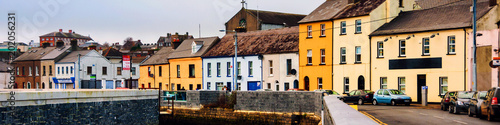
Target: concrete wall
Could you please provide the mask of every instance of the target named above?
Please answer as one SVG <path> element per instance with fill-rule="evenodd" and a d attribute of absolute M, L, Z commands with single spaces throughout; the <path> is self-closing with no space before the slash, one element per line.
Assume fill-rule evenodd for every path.
<path fill-rule="evenodd" d="M 237 94 L 237 99 L 235 107 L 235 110 L 254 111 L 277 112 L 301 112 L 314 113 L 319 116 L 321 114 L 322 106 L 322 92 L 304 92 L 300 91 L 290 92 L 282 92 L 262 91 L 258 92 L 242 91 L 238 91 Z"/>
<path fill-rule="evenodd" d="M 323 120 L 324 125 L 376 125 L 378 124 L 363 114 L 354 109 L 345 103 L 341 101 L 335 96 L 325 96 L 323 101 L 324 105 L 324 111 Z"/>
<path fill-rule="evenodd" d="M 10 72 L 0 72 L 0 89 L 5 89 L 8 87 L 10 80 L 10 76 L 11 78 Z"/>
<path fill-rule="evenodd" d="M 23 90 L 16 90 L 14 97 L 16 98 L 14 107 L 7 107 L 8 102 L 6 100 L 10 97 L 9 90 L 1 89 L 0 96 L 1 103 L 0 108 L 2 120 L 0 120 L 0 124 L 88 124 L 158 124 L 158 92 L 153 90 L 68 90 L 64 91 L 54 90 L 47 91 Z"/>
<path fill-rule="evenodd" d="M 263 63 L 262 69 L 263 75 L 263 80 L 264 86 L 263 84 L 262 88 L 266 88 L 274 90 L 285 91 L 288 89 L 294 88 L 294 82 L 295 80 L 299 81 L 299 71 L 298 73 L 299 65 L 298 63 L 299 59 L 298 53 L 284 53 L 282 54 L 269 54 L 263 55 L 263 59 L 262 63 Z M 298 72 L 295 75 L 287 74 L 287 59 L 291 59 L 291 69 L 294 69 Z M 270 74 L 270 61 L 272 61 L 272 66 L 273 74 Z M 285 84 L 288 84 L 288 88 L 285 88 Z M 299 87 L 298 85 L 297 88 Z M 276 88 L 279 87 L 278 89 Z"/>

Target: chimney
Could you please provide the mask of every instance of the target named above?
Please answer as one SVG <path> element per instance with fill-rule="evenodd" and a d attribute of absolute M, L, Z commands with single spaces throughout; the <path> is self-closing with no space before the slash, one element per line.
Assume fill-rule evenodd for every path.
<path fill-rule="evenodd" d="M 190 33 L 186 32 L 186 36 L 189 36 L 189 34 Z"/>
<path fill-rule="evenodd" d="M 489 0 L 489 3 L 490 7 L 497 5 L 497 0 Z"/>
<path fill-rule="evenodd" d="M 63 30 L 64 29 L 59 29 L 59 32 L 62 32 Z"/>
<path fill-rule="evenodd" d="M 71 29 L 67 32 L 72 33 L 73 33 Z"/>
<path fill-rule="evenodd" d="M 50 46 L 50 43 L 46 42 L 44 42 L 43 44 L 42 42 L 42 47 L 45 48 Z"/>
<path fill-rule="evenodd" d="M 78 40 L 74 39 L 70 41 L 71 43 L 70 42 L 71 46 L 71 51 L 76 51 L 78 47 L 77 41 Z"/>
<path fill-rule="evenodd" d="M 171 37 L 171 34 L 169 33 L 167 33 L 167 37 Z"/>

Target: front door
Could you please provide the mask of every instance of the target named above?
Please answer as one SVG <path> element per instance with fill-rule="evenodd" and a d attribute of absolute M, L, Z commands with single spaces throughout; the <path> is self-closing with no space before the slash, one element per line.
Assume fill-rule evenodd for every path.
<path fill-rule="evenodd" d="M 309 91 L 309 77 L 306 76 L 304 79 L 304 89 L 308 91 Z"/>
<path fill-rule="evenodd" d="M 365 80 L 363 76 L 359 76 L 358 79 L 358 90 L 364 90 L 365 88 Z"/>
<path fill-rule="evenodd" d="M 426 86 L 426 75 L 418 75 L 417 78 L 417 100 L 418 98 L 417 103 L 421 103 L 422 97 L 422 86 Z"/>

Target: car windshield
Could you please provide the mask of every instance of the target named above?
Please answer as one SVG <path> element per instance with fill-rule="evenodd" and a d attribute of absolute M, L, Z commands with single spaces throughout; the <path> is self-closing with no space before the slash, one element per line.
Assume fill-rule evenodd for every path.
<path fill-rule="evenodd" d="M 332 91 L 332 94 L 334 95 L 338 95 L 340 94 L 335 91 Z"/>
<path fill-rule="evenodd" d="M 479 92 L 478 95 L 479 93 L 479 98 L 485 98 L 487 93 L 488 92 Z"/>
<path fill-rule="evenodd" d="M 458 94 L 458 98 L 463 99 L 471 99 L 474 93 L 475 92 L 459 92 Z"/>
<path fill-rule="evenodd" d="M 373 94 L 374 92 L 369 90 L 365 90 L 363 91 L 367 94 Z"/>
<path fill-rule="evenodd" d="M 390 93 L 394 95 L 404 95 L 404 93 L 398 90 L 389 90 Z"/>

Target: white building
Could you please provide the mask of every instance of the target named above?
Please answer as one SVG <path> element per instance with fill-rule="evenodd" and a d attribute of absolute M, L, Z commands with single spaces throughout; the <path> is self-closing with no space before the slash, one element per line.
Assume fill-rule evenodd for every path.
<path fill-rule="evenodd" d="M 117 50 L 113 48 L 108 48 L 102 52 L 102 55 L 110 61 L 112 66 L 110 70 L 114 73 L 112 79 L 113 77 L 113 84 L 116 89 L 116 87 L 127 88 L 137 88 L 138 86 L 138 80 L 140 76 L 139 70 L 139 66 L 141 61 L 145 59 L 144 58 L 136 57 L 130 57 L 132 58 L 130 64 L 131 62 L 130 70 L 123 70 L 123 56 L 124 54 Z M 132 87 L 129 87 L 129 82 L 132 78 Z M 108 80 L 106 84 L 112 84 Z M 136 60 L 140 58 L 142 60 Z"/>
<path fill-rule="evenodd" d="M 9 67 L 13 67 L 8 64 L 4 62 L 1 62 L 0 60 L 0 89 L 7 89 L 10 81 L 10 77 L 11 77 L 10 73 L 7 68 Z"/>
<path fill-rule="evenodd" d="M 244 91 L 261 89 L 262 84 L 262 62 L 258 55 L 252 56 L 238 56 L 237 60 L 239 65 L 238 66 L 238 70 L 237 84 L 233 84 L 233 71 L 232 67 L 233 65 L 234 57 L 211 57 L 203 58 L 203 88 L 210 90 L 221 90 L 225 85 L 229 89 L 236 90 L 240 90 Z"/>
<path fill-rule="evenodd" d="M 294 53 L 285 53 L 271 54 L 267 54 L 263 55 L 263 81 L 264 85 L 263 88 L 270 89 L 276 91 L 285 91 L 294 88 L 298 88 L 299 80 L 299 76 L 298 72 L 299 66 L 298 61 L 299 63 L 299 58 L 298 51 Z"/>
<path fill-rule="evenodd" d="M 220 42 L 215 45 L 206 53 L 202 56 L 203 60 L 203 87 L 212 90 L 218 90 L 225 86 L 231 89 L 245 91 L 250 91 L 260 89 L 270 88 L 276 90 L 282 91 L 286 89 L 295 88 L 293 84 L 296 80 L 298 81 L 298 37 L 299 27 L 289 27 L 291 28 L 286 28 L 258 31 L 254 31 L 243 33 L 238 33 L 238 55 L 237 62 L 241 62 L 238 66 L 239 77 L 236 85 L 232 85 L 232 69 L 234 54 L 234 39 L 233 34 L 229 34 L 223 37 Z M 287 61 L 290 61 L 289 66 L 287 69 Z M 270 73 L 271 66 L 274 73 Z M 272 66 L 269 64 L 272 60 Z M 270 82 L 270 86 L 266 84 Z"/>

